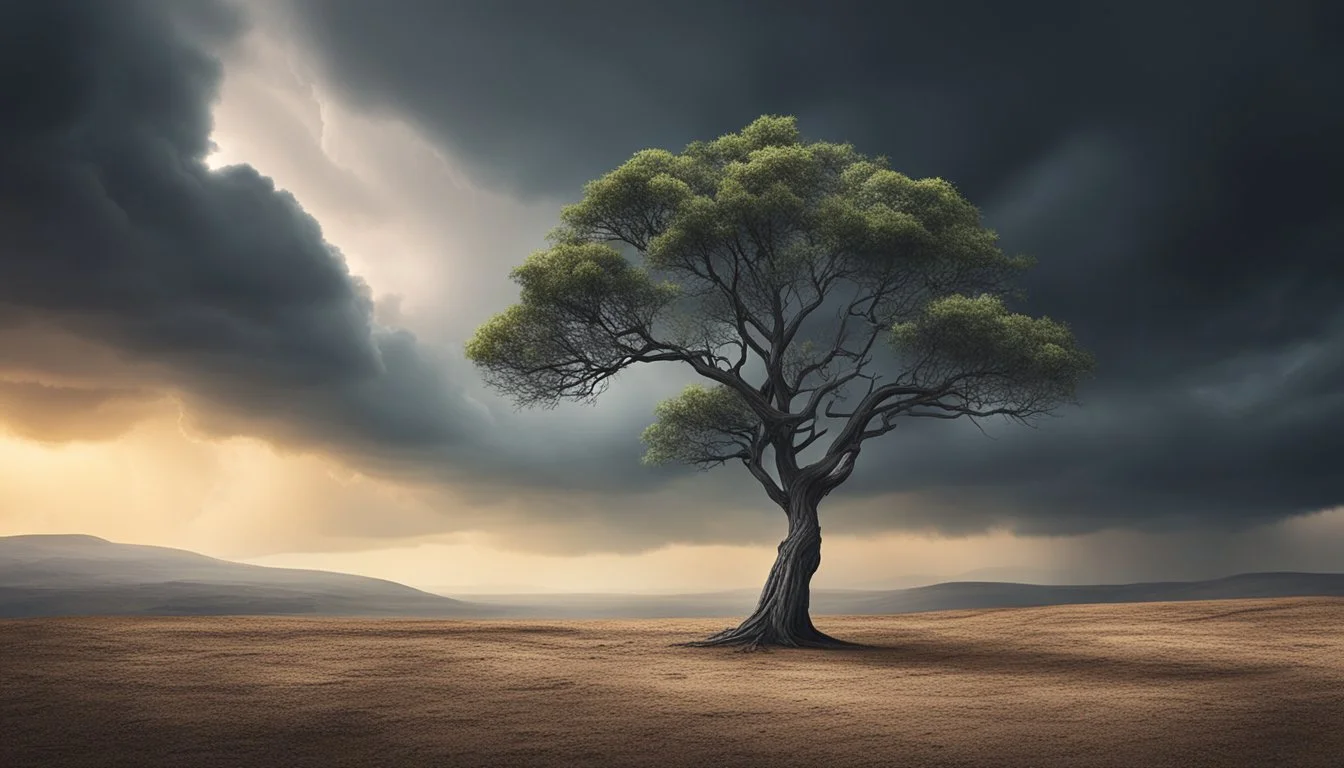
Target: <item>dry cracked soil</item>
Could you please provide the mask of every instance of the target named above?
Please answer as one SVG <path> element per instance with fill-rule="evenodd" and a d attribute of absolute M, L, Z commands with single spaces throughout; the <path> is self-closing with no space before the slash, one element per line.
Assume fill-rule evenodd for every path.
<path fill-rule="evenodd" d="M 32 619 L 0 621 L 0 765 L 6 768 L 108 766 L 207 768 L 377 766 L 701 766 L 870 766 L 1034 768 L 1057 766 L 1136 768 L 1239 766 L 1273 768 L 1344 767 L 1344 598 L 1287 599 L 1074 606 L 815 619 L 823 631 L 874 646 L 863 650 L 764 652 L 670 647 L 725 627 L 724 619 L 537 622 L 233 617 Z"/>

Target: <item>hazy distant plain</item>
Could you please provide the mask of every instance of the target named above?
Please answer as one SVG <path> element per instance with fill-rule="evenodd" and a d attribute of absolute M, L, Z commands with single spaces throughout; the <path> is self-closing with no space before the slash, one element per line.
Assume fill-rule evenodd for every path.
<path fill-rule="evenodd" d="M 1344 598 L 1285 599 L 1069 606 L 818 619 L 825 631 L 881 647 L 849 652 L 791 651 L 749 655 L 729 650 L 667 647 L 726 626 L 724 620 L 478 621 L 205 617 L 48 618 L 0 621 L 0 722 L 0 765 L 9 766 L 542 766 L 996 766 L 1198 767 L 1203 766 L 1340 766 L 1344 740 Z"/>
<path fill-rule="evenodd" d="M 541 594 L 437 595 L 385 580 L 331 572 L 256 566 L 217 559 L 184 550 L 117 543 L 82 535 L 0 536 L 0 617 L 155 615 L 280 615 L 442 618 L 623 619 L 741 617 L 753 610 L 760 588 L 696 594 Z M 1344 573 L 1254 573 L 1198 582 L 1166 582 L 1113 585 L 1039 585 L 993 582 L 953 582 L 899 590 L 812 590 L 813 615 L 886 615 L 898 613 L 1071 604 L 1317 596 L 1344 597 Z"/>

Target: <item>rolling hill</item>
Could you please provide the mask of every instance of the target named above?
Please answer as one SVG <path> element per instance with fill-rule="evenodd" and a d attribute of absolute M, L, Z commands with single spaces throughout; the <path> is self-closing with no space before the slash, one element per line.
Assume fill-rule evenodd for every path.
<path fill-rule="evenodd" d="M 179 549 L 116 543 L 87 535 L 28 535 L 0 537 L 0 617 L 79 615 L 283 615 L 484 617 L 500 615 L 500 609 L 432 594 L 390 581 L 341 573 L 256 566 L 222 560 Z"/>

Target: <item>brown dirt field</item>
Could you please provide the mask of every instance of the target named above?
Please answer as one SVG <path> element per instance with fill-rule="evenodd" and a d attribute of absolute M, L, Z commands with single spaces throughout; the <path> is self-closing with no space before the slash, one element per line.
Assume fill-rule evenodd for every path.
<path fill-rule="evenodd" d="M 1344 766 L 1344 598 L 1289 599 L 1055 607 L 867 617 L 822 617 L 816 623 L 827 632 L 880 647 L 857 651 L 780 651 L 761 653 L 668 647 L 725 627 L 723 619 L 553 622 L 251 618 L 89 618 L 0 621 L 0 767 L 179 766 L 187 767 L 428 766 L 954 766 L 1279 767 Z"/>

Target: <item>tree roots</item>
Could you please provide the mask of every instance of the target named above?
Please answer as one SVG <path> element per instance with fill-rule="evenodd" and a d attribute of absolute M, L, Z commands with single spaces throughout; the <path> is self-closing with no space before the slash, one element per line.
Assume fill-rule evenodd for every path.
<path fill-rule="evenodd" d="M 854 650 L 870 647 L 861 644 L 834 638 L 811 627 L 798 631 L 783 631 L 767 626 L 755 626 L 745 623 L 741 626 L 722 631 L 702 640 L 677 643 L 672 647 L 734 647 L 746 652 L 779 648 L 848 649 Z"/>

